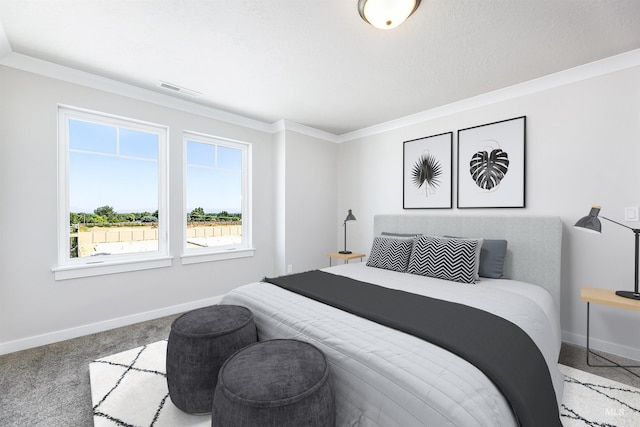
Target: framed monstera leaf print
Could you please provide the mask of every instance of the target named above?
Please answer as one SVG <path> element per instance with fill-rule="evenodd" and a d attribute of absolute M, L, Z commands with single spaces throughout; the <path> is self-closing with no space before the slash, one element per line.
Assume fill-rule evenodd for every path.
<path fill-rule="evenodd" d="M 525 208 L 525 150 L 526 116 L 515 118 L 459 130 L 458 131 L 458 173 L 457 208 Z"/>
<path fill-rule="evenodd" d="M 452 208 L 452 164 L 453 132 L 441 134 L 412 140 L 404 141 L 403 156 L 404 161 L 403 168 L 403 209 L 444 208 Z"/>

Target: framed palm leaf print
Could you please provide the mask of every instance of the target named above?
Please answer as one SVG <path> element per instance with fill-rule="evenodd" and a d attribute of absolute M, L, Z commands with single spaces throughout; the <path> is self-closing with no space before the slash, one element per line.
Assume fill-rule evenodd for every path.
<path fill-rule="evenodd" d="M 515 118 L 459 130 L 458 131 L 458 151 L 457 208 L 525 208 L 525 150 L 526 116 Z"/>
<path fill-rule="evenodd" d="M 452 159 L 453 132 L 439 134 L 403 142 L 403 209 L 452 208 Z"/>

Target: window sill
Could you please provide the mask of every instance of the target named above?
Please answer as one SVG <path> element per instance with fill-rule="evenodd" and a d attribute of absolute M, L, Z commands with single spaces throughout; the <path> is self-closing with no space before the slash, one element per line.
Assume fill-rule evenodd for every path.
<path fill-rule="evenodd" d="M 181 255 L 181 261 L 183 265 L 186 265 L 198 263 L 211 262 L 225 260 L 255 256 L 255 248 L 245 248 L 243 249 L 235 249 L 216 252 L 196 253 L 189 253 Z"/>
<path fill-rule="evenodd" d="M 92 264 L 72 265 L 54 267 L 52 270 L 55 274 L 55 281 L 119 273 L 159 268 L 171 267 L 173 257 L 167 256 L 159 257 L 122 261 L 104 262 Z"/>

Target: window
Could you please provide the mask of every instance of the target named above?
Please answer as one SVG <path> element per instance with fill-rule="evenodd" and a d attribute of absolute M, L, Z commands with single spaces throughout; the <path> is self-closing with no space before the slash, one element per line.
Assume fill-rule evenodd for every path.
<path fill-rule="evenodd" d="M 55 269 L 56 279 L 77 277 L 169 265 L 168 248 L 166 177 L 167 128 L 129 119 L 64 107 L 59 107 L 59 265 Z"/>
<path fill-rule="evenodd" d="M 187 263 L 252 255 L 250 229 L 251 217 L 248 186 L 249 182 L 250 145 L 246 143 L 210 136 L 193 133 L 184 133 L 185 164 L 185 255 L 182 262 Z"/>

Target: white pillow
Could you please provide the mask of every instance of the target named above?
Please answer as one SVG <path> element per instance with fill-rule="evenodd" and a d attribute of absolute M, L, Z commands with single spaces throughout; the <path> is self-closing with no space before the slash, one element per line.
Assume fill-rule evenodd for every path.
<path fill-rule="evenodd" d="M 412 249 L 414 239 L 408 238 L 400 238 L 379 236 L 381 237 L 375 237 L 372 246 L 366 265 L 368 266 L 402 272 L 406 272 L 409 259 Z"/>
<path fill-rule="evenodd" d="M 479 261 L 479 251 L 482 243 L 477 239 L 462 239 L 427 236 L 422 236 L 415 239 L 407 270 L 410 273 L 463 283 L 475 283 L 478 271 Z"/>
<path fill-rule="evenodd" d="M 443 236 L 441 237 L 449 239 L 470 240 L 477 240 L 479 243 L 476 249 L 476 263 L 475 280 L 478 280 L 480 278 L 481 258 L 482 247 L 485 239 L 479 238 L 463 238 L 452 236 Z"/>

